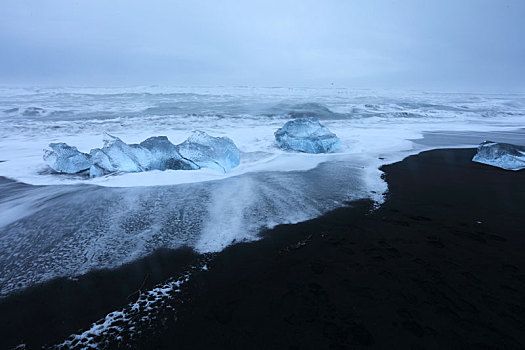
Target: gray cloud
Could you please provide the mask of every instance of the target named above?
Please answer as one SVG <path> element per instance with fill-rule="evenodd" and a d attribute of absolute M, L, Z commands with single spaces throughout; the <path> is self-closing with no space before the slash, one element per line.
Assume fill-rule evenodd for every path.
<path fill-rule="evenodd" d="M 371 0 L 335 1 L 201 1 L 71 0 L 3 0 L 0 5 L 1 20 L 0 25 L 0 84 L 93 85 L 195 85 L 330 86 L 331 82 L 338 86 L 382 88 L 415 88 L 445 90 L 523 90 L 525 86 L 525 41 L 521 38 L 525 32 L 525 2 L 518 0 L 441 1 L 421 0 L 375 1 Z"/>

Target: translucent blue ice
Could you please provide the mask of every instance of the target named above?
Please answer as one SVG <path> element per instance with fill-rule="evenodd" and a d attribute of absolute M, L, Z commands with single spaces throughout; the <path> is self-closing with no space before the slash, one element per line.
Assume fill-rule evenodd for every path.
<path fill-rule="evenodd" d="M 473 161 L 497 167 L 508 170 L 520 170 L 525 168 L 525 147 L 506 143 L 498 143 L 490 141 L 485 141 L 478 146 L 477 154 L 473 157 Z"/>
<path fill-rule="evenodd" d="M 147 150 L 139 145 L 129 145 L 125 143 L 117 137 L 107 134 L 106 133 L 104 140 L 104 146 L 99 149 L 93 149 L 89 152 L 92 157 L 92 164 L 96 167 L 103 170 L 104 173 L 119 172 L 139 172 L 148 170 L 151 159 L 151 153 Z M 93 177 L 94 173 L 89 175 Z"/>
<path fill-rule="evenodd" d="M 275 137 L 277 144 L 281 149 L 309 153 L 327 153 L 332 152 L 342 144 L 337 136 L 319 122 L 319 118 L 300 118 L 288 122 L 281 128 L 275 132 Z"/>
<path fill-rule="evenodd" d="M 169 169 L 176 170 L 191 170 L 200 168 L 196 164 L 182 157 L 179 152 L 176 145 L 170 142 L 166 136 L 157 136 L 155 137 L 151 137 L 140 143 L 140 146 L 146 149 L 150 152 L 150 158 L 149 169 L 165 170 Z"/>
<path fill-rule="evenodd" d="M 91 156 L 85 153 L 79 152 L 76 147 L 70 146 L 65 143 L 51 143 L 49 146 L 52 150 L 44 150 L 44 159 L 49 166 L 57 172 L 62 173 L 74 174 L 89 169 L 92 163 L 91 160 Z"/>
<path fill-rule="evenodd" d="M 73 174 L 89 169 L 89 177 L 97 177 L 116 172 L 139 172 L 151 170 L 193 170 L 203 168 L 215 169 L 221 172 L 226 172 L 240 164 L 240 152 L 232 140 L 226 137 L 213 137 L 201 131 L 197 131 L 181 144 L 177 145 L 172 144 L 166 136 L 158 136 L 149 138 L 139 144 L 127 144 L 117 137 L 108 134 L 104 135 L 104 147 L 92 149 L 89 154 L 81 153 L 75 147 L 71 147 L 64 143 L 49 144 L 52 150 L 45 150 L 44 159 L 51 168 L 58 172 Z"/>
<path fill-rule="evenodd" d="M 185 141 L 177 146 L 178 150 L 182 157 L 188 160 L 202 168 L 209 168 L 221 171 L 226 172 L 240 164 L 240 152 L 232 140 L 226 137 L 213 137 L 201 131 L 196 131 Z"/>

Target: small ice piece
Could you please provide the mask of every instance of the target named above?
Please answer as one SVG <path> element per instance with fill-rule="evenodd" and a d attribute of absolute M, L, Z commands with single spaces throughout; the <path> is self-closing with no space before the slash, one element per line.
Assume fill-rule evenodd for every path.
<path fill-rule="evenodd" d="M 240 151 L 232 140 L 226 137 L 213 137 L 201 131 L 195 131 L 187 140 L 177 146 L 178 150 L 182 157 L 202 168 L 209 168 L 218 170 L 225 173 L 240 164 Z"/>
<path fill-rule="evenodd" d="M 479 145 L 477 153 L 472 160 L 475 162 L 486 164 L 504 169 L 517 171 L 525 168 L 525 147 L 506 143 L 498 143 L 490 141 L 485 141 Z"/>
<path fill-rule="evenodd" d="M 200 168 L 197 165 L 183 158 L 178 151 L 176 146 L 170 142 L 166 136 L 158 136 L 154 137 L 151 137 L 140 143 L 140 146 L 148 150 L 151 154 L 150 164 L 149 165 L 150 169 L 163 170 L 169 169 L 176 170 L 191 170 Z"/>
<path fill-rule="evenodd" d="M 276 131 L 274 135 L 278 146 L 282 149 L 310 153 L 327 153 L 332 152 L 342 144 L 334 133 L 320 123 L 318 118 L 300 118 L 288 122 L 281 128 Z"/>
<path fill-rule="evenodd" d="M 89 169 L 91 165 L 91 156 L 85 153 L 79 152 L 76 147 L 67 145 L 66 143 L 51 143 L 49 146 L 52 150 L 44 150 L 43 160 L 55 171 L 61 173 L 74 174 Z"/>
<path fill-rule="evenodd" d="M 148 169 L 151 157 L 151 153 L 146 149 L 138 145 L 133 144 L 129 145 L 125 143 L 117 137 L 107 134 L 106 133 L 104 140 L 104 146 L 100 149 L 93 149 L 89 152 L 92 157 L 92 164 L 103 170 L 104 173 L 117 172 L 117 171 L 128 172 L 140 172 Z M 92 174 L 90 173 L 91 177 L 98 175 L 98 170 Z"/>

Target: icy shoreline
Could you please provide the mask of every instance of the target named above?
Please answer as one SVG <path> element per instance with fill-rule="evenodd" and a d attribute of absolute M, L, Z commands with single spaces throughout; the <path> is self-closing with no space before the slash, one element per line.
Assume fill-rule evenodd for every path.
<path fill-rule="evenodd" d="M 152 93 L 102 90 L 95 94 L 72 90 L 6 93 L 0 96 L 0 160 L 0 175 L 17 182 L 3 181 L 0 209 L 4 214 L 0 221 L 0 283 L 2 296 L 58 276 L 77 276 L 93 269 L 112 268 L 149 254 L 156 249 L 186 246 L 200 252 L 216 252 L 233 243 L 256 240 L 261 228 L 311 219 L 355 199 L 366 198 L 381 203 L 387 188 L 379 168 L 427 149 L 475 146 L 486 139 L 505 142 L 509 132 L 523 126 L 525 99 L 523 95 L 416 94 L 381 96 L 368 92 L 343 90 L 281 89 L 180 89 L 174 92 Z M 42 158 L 42 149 L 52 142 L 65 142 L 86 153 L 102 144 L 101 136 L 105 131 L 131 144 L 137 144 L 153 135 L 164 135 L 174 144 L 181 144 L 193 130 L 202 130 L 210 135 L 232 138 L 241 152 L 240 164 L 226 173 L 203 169 L 189 171 L 169 170 L 119 174 L 88 179 L 74 175 L 51 174 Z M 312 154 L 289 152 L 279 149 L 273 134 L 289 120 L 318 115 L 322 124 L 338 136 L 342 145 L 332 153 Z M 42 108 L 44 112 L 29 116 L 23 113 L 31 106 Z M 425 144 L 429 132 L 437 135 L 432 144 Z"/>

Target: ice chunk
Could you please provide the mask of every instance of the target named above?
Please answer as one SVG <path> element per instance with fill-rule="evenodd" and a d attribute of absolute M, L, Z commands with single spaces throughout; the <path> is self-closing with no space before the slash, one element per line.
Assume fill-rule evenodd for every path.
<path fill-rule="evenodd" d="M 209 168 L 221 171 L 226 172 L 240 164 L 240 152 L 232 140 L 226 137 L 213 137 L 201 131 L 196 131 L 185 141 L 177 146 L 178 150 L 182 157 L 203 168 Z"/>
<path fill-rule="evenodd" d="M 192 170 L 201 168 L 210 168 L 225 172 L 240 164 L 240 152 L 231 139 L 224 137 L 213 137 L 200 131 L 196 132 L 180 145 L 173 145 L 166 136 L 158 136 L 149 138 L 139 144 L 126 144 L 117 137 L 106 134 L 103 147 L 90 150 L 90 154 L 80 153 L 75 147 L 71 147 L 64 143 L 49 144 L 52 149 L 45 151 L 44 160 L 56 171 L 66 173 L 75 173 L 89 169 L 90 178 L 97 177 L 116 172 L 139 172 L 151 170 Z"/>
<path fill-rule="evenodd" d="M 490 141 L 485 141 L 478 146 L 477 154 L 473 157 L 473 161 L 497 167 L 508 170 L 519 170 L 525 168 L 525 147 L 506 143 L 498 143 Z"/>
<path fill-rule="evenodd" d="M 100 149 L 93 149 L 89 152 L 92 157 L 92 164 L 103 170 L 104 173 L 117 172 L 117 171 L 128 172 L 139 172 L 148 170 L 151 157 L 151 153 L 146 149 L 138 145 L 133 144 L 129 145 L 125 143 L 117 137 L 107 134 L 106 133 L 104 141 L 104 147 Z M 94 176 L 96 174 L 90 174 L 90 176 Z"/>
<path fill-rule="evenodd" d="M 196 164 L 183 158 L 179 153 L 176 146 L 170 142 L 166 136 L 157 136 L 155 137 L 151 137 L 140 143 L 140 145 L 151 153 L 150 163 L 149 165 L 150 169 L 163 170 L 169 169 L 176 170 L 190 170 L 200 168 Z"/>
<path fill-rule="evenodd" d="M 290 150 L 308 153 L 328 153 L 333 151 L 342 144 L 337 136 L 319 122 L 319 118 L 300 118 L 288 122 L 274 133 L 277 144 L 281 149 Z"/>
<path fill-rule="evenodd" d="M 74 174 L 89 169 L 91 165 L 91 156 L 85 153 L 79 152 L 76 147 L 67 145 L 66 143 L 51 143 L 49 146 L 52 150 L 44 150 L 44 155 L 43 157 L 46 163 L 54 170 L 60 173 Z"/>

